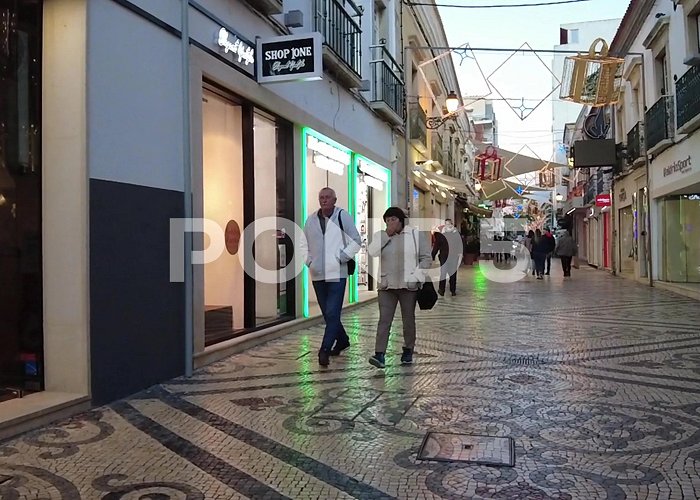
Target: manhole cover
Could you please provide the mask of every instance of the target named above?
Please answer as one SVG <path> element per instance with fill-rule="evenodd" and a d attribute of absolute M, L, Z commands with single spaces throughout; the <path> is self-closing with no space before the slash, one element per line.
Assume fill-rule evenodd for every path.
<path fill-rule="evenodd" d="M 497 437 L 451 433 L 429 432 L 425 437 L 417 456 L 417 460 L 426 460 L 452 462 L 466 462 L 489 465 L 515 466 L 514 442 L 512 438 L 506 437 Z"/>

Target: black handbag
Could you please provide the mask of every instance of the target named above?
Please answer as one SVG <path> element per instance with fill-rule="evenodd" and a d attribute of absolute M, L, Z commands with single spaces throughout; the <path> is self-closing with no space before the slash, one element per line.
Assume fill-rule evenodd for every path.
<path fill-rule="evenodd" d="M 356 268 L 356 262 L 354 258 L 347 261 L 347 271 L 349 276 L 354 275 Z M 346 241 L 344 229 L 342 221 L 342 209 L 341 209 L 338 216 L 339 226 L 340 226 L 343 243 L 344 246 L 346 246 Z"/>
<path fill-rule="evenodd" d="M 420 310 L 429 310 L 433 308 L 437 302 L 438 298 L 438 295 L 432 282 L 427 276 L 425 281 L 419 289 L 417 293 L 417 302 Z M 418 266 L 420 261 L 419 250 L 419 246 L 415 238 L 413 238 L 416 252 L 417 264 Z"/>
<path fill-rule="evenodd" d="M 438 298 L 438 295 L 433 284 L 430 280 L 426 279 L 422 286 L 417 293 L 417 302 L 421 310 L 428 310 L 432 309 L 437 302 Z"/>

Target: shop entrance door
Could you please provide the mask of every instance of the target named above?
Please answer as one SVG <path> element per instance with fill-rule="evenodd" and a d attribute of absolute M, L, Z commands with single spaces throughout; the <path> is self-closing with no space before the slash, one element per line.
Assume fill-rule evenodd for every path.
<path fill-rule="evenodd" d="M 43 322 L 41 191 L 41 81 L 42 11 L 41 2 L 29 2 L 2 0 L 0 4 L 0 402 L 43 389 Z"/>

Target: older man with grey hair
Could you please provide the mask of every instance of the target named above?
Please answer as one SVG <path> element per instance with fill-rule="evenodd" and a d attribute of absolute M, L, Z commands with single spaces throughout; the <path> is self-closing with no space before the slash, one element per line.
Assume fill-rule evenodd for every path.
<path fill-rule="evenodd" d="M 328 366 L 330 355 L 338 355 L 350 345 L 349 338 L 341 322 L 341 314 L 347 277 L 355 271 L 353 258 L 360 248 L 361 239 L 352 217 L 347 211 L 335 206 L 337 201 L 336 192 L 327 186 L 319 191 L 319 201 L 320 209 L 309 216 L 304 227 L 308 254 L 306 260 L 315 293 L 326 324 L 325 331 L 318 357 L 320 366 Z"/>

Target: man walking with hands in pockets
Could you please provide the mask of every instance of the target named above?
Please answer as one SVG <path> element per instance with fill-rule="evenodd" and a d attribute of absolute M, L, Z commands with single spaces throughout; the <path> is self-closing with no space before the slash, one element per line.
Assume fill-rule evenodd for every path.
<path fill-rule="evenodd" d="M 324 367 L 329 365 L 330 356 L 339 354 L 350 345 L 349 338 L 341 322 L 341 314 L 348 275 L 353 273 L 355 263 L 353 258 L 360 248 L 361 240 L 352 217 L 347 211 L 335 206 L 337 198 L 333 189 L 326 187 L 319 192 L 319 210 L 309 215 L 304 227 L 308 253 L 306 260 L 315 293 L 326 324 L 324 335 L 318 355 L 319 364 Z"/>

